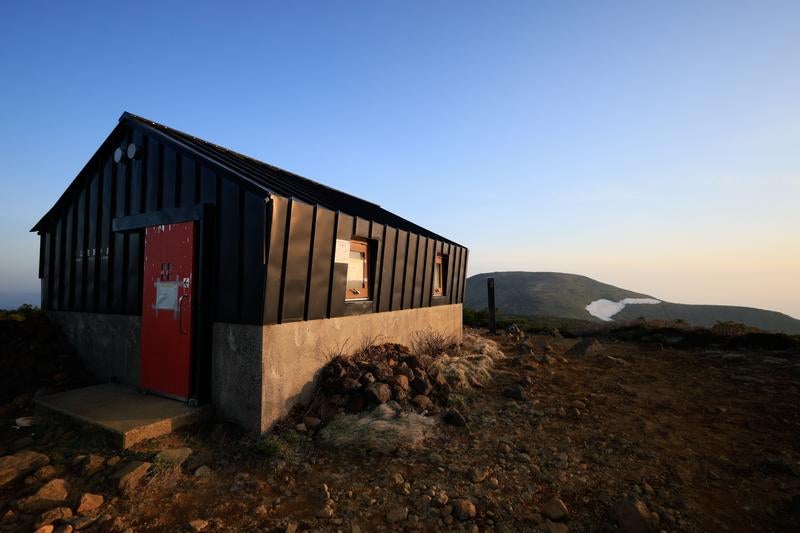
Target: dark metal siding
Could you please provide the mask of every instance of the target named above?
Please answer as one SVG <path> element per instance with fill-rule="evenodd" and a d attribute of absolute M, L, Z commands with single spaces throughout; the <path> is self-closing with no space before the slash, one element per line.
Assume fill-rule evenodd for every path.
<path fill-rule="evenodd" d="M 263 317 L 264 323 L 276 323 L 280 321 L 282 276 L 284 263 L 284 244 L 286 237 L 288 206 L 289 202 L 285 199 L 276 196 L 270 203 L 268 213 L 270 224 L 268 242 L 266 274 L 264 294 L 264 306 Z"/>
<path fill-rule="evenodd" d="M 408 251 L 408 232 L 398 229 L 397 236 L 395 260 L 393 277 L 391 310 L 398 310 L 402 308 L 403 289 L 405 281 L 406 262 L 406 258 Z"/>
<path fill-rule="evenodd" d="M 216 289 L 206 299 L 212 321 L 262 324 L 265 235 L 265 192 L 243 184 L 238 178 L 221 175 L 211 166 L 158 137 L 147 135 L 146 131 L 121 124 L 111 133 L 38 229 L 41 240 L 42 307 L 53 310 L 103 312 L 136 315 L 141 313 L 141 303 L 144 230 L 116 232 L 112 229 L 114 218 L 158 211 L 167 208 L 191 208 L 199 204 L 209 204 L 208 224 L 203 237 L 212 239 L 203 246 L 203 256 L 199 257 L 206 281 Z M 113 152 L 118 147 L 126 148 L 131 139 L 140 149 L 136 159 L 130 161 L 125 155 L 119 163 L 113 162 Z"/>
<path fill-rule="evenodd" d="M 111 278 L 110 265 L 110 252 L 111 242 L 114 238 L 111 231 L 112 217 L 111 209 L 112 205 L 112 182 L 113 178 L 112 161 L 109 157 L 101 162 L 102 182 L 102 201 L 99 207 L 101 212 L 99 217 L 100 223 L 100 243 L 99 280 L 96 292 L 97 312 L 108 312 L 110 308 L 110 282 Z"/>
<path fill-rule="evenodd" d="M 209 289 L 202 299 L 204 320 L 236 323 L 269 324 L 462 302 L 467 250 L 430 232 L 417 233 L 414 225 L 381 212 L 382 220 L 358 217 L 297 199 L 269 193 L 187 147 L 143 126 L 123 121 L 108 137 L 55 206 L 35 229 L 41 234 L 42 305 L 45 309 L 106 312 L 135 315 L 141 313 L 143 230 L 113 231 L 114 218 L 161 212 L 166 209 L 196 209 L 202 213 L 198 273 Z M 354 236 L 370 240 L 370 301 L 344 302 L 347 264 L 334 262 L 336 239 L 351 240 Z M 433 266 L 438 251 L 448 256 L 445 298 L 431 298 Z M 136 159 L 113 162 L 113 151 L 133 141 L 140 148 Z M 378 206 L 358 203 L 367 212 Z M 326 190 L 315 184 L 314 195 Z M 390 222 L 401 221 L 403 229 Z"/>
<path fill-rule="evenodd" d="M 380 290 L 376 299 L 378 303 L 378 311 L 390 311 L 392 303 L 396 248 L 397 230 L 391 227 L 386 227 L 384 237 L 382 251 L 382 276 L 380 282 Z"/>
<path fill-rule="evenodd" d="M 335 248 L 334 229 L 335 213 L 321 207 L 316 207 L 314 224 L 312 230 L 313 234 L 312 257 L 310 267 L 310 281 L 306 296 L 307 300 L 307 306 L 306 319 L 310 320 L 328 317 L 328 297 L 330 285 L 332 266 L 330 259 Z"/>
<path fill-rule="evenodd" d="M 460 299 L 451 287 L 444 298 L 431 299 L 433 268 L 436 251 L 444 250 L 461 251 L 461 247 L 341 213 L 334 213 L 320 206 L 312 206 L 298 200 L 274 196 L 269 205 L 267 257 L 264 308 L 264 324 L 270 324 L 344 316 L 373 312 L 416 308 L 447 303 L 461 303 Z M 367 301 L 345 302 L 347 264 L 335 262 L 335 239 L 350 240 L 357 237 L 370 240 L 371 298 Z M 446 285 L 452 287 L 459 272 L 453 267 L 448 267 Z"/>

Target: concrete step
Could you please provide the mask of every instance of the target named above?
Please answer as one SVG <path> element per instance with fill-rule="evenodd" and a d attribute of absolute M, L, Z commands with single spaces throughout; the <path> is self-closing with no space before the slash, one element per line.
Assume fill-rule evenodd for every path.
<path fill-rule="evenodd" d="M 126 449 L 141 441 L 167 434 L 181 427 L 201 421 L 211 414 L 210 406 L 190 407 L 184 402 L 141 393 L 136 389 L 116 384 L 102 384 L 40 397 L 35 400 L 38 406 L 103 429 L 111 433 L 116 445 Z"/>

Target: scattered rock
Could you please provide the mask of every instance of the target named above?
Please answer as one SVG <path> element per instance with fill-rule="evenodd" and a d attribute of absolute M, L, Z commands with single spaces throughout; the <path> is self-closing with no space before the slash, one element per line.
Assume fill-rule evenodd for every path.
<path fill-rule="evenodd" d="M 557 497 L 554 497 L 549 500 L 540 506 L 540 511 L 542 515 L 554 521 L 560 521 L 566 518 L 569 512 L 564 502 Z"/>
<path fill-rule="evenodd" d="M 650 514 L 645 503 L 634 497 L 629 497 L 617 504 L 614 508 L 615 514 L 621 530 L 626 533 L 646 533 L 649 529 L 649 524 Z"/>
<path fill-rule="evenodd" d="M 577 409 L 585 409 L 586 405 L 583 401 L 579 400 L 576 400 L 571 403 L 571 406 Z"/>
<path fill-rule="evenodd" d="M 569 529 L 566 525 L 562 523 L 554 522 L 548 520 L 545 524 L 546 530 L 547 528 L 548 533 L 568 533 Z"/>
<path fill-rule="evenodd" d="M 471 482 L 475 483 L 479 483 L 485 480 L 490 474 L 490 470 L 487 468 L 474 467 L 476 468 L 471 469 L 469 474 L 469 478 Z"/>
<path fill-rule="evenodd" d="M 377 382 L 387 382 L 392 379 L 393 373 L 391 369 L 388 365 L 382 364 L 375 364 L 371 366 L 371 372 Z"/>
<path fill-rule="evenodd" d="M 406 375 L 400 374 L 393 377 L 393 384 L 396 385 L 403 390 L 407 392 L 410 386 L 409 379 Z"/>
<path fill-rule="evenodd" d="M 362 383 L 352 378 L 347 377 L 342 380 L 341 385 L 342 390 L 347 393 L 351 393 L 358 390 L 362 387 Z"/>
<path fill-rule="evenodd" d="M 387 521 L 390 523 L 395 523 L 407 520 L 408 512 L 408 508 L 404 506 L 398 506 L 390 509 L 387 513 Z"/>
<path fill-rule="evenodd" d="M 18 502 L 19 509 L 24 512 L 29 513 L 33 513 L 43 511 L 57 506 L 65 502 L 68 496 L 69 490 L 67 482 L 63 479 L 55 479 L 48 482 L 44 485 L 34 494 L 23 499 Z"/>
<path fill-rule="evenodd" d="M 94 516 L 80 516 L 72 521 L 72 525 L 75 530 L 79 531 L 87 528 L 97 522 L 100 517 L 98 514 Z"/>
<path fill-rule="evenodd" d="M 392 395 L 395 400 L 400 403 L 406 403 L 408 396 L 408 392 L 399 386 L 397 385 L 392 385 L 391 388 Z"/>
<path fill-rule="evenodd" d="M 391 399 L 391 389 L 386 383 L 378 382 L 368 384 L 365 390 L 368 398 L 373 401 L 381 404 L 386 402 Z"/>
<path fill-rule="evenodd" d="M 319 518 L 331 518 L 334 514 L 334 510 L 330 504 L 326 504 L 316 511 L 316 516 Z"/>
<path fill-rule="evenodd" d="M 0 487 L 18 479 L 39 468 L 48 464 L 50 460 L 48 456 L 31 450 L 23 450 L 11 455 L 0 458 Z"/>
<path fill-rule="evenodd" d="M 34 533 L 53 533 L 54 529 L 55 529 L 53 525 L 49 524 L 40 527 L 35 530 Z"/>
<path fill-rule="evenodd" d="M 457 427 L 461 427 L 466 426 L 466 420 L 462 414 L 458 410 L 454 408 L 450 408 L 444 414 L 443 418 L 446 423 Z"/>
<path fill-rule="evenodd" d="M 448 504 L 449 498 L 446 492 L 442 491 L 438 491 L 432 496 L 432 502 L 439 507 L 443 507 Z"/>
<path fill-rule="evenodd" d="M 143 477 L 147 474 L 151 466 L 150 462 L 134 461 L 123 466 L 113 477 L 118 480 L 118 489 L 125 495 L 130 496 L 141 481 Z"/>
<path fill-rule="evenodd" d="M 463 521 L 474 518 L 477 513 L 475 505 L 469 499 L 457 499 L 453 501 L 452 514 L 458 519 Z"/>
<path fill-rule="evenodd" d="M 197 532 L 205 530 L 208 527 L 209 523 L 207 520 L 200 519 L 196 519 L 189 522 L 189 526 L 193 531 Z"/>
<path fill-rule="evenodd" d="M 0 525 L 5 525 L 10 524 L 16 521 L 17 517 L 16 513 L 12 509 L 8 509 L 3 515 L 0 519 Z"/>
<path fill-rule="evenodd" d="M 297 532 L 299 527 L 299 523 L 297 522 L 292 521 L 288 523 L 286 529 L 285 527 L 284 533 L 295 533 Z"/>
<path fill-rule="evenodd" d="M 181 447 L 179 448 L 175 448 L 163 450 L 156 455 L 155 460 L 157 462 L 164 463 L 174 467 L 180 467 L 189 457 L 192 453 L 192 449 L 187 447 Z"/>
<path fill-rule="evenodd" d="M 20 417 L 15 420 L 15 425 L 20 428 L 31 427 L 35 425 L 35 418 L 30 416 L 25 417 Z"/>
<path fill-rule="evenodd" d="M 51 479 L 56 476 L 60 471 L 51 465 L 47 465 L 42 467 L 35 471 L 32 475 L 28 476 L 25 480 L 25 485 L 33 485 L 41 483 Z"/>
<path fill-rule="evenodd" d="M 77 508 L 76 513 L 80 515 L 87 515 L 95 511 L 100 508 L 104 502 L 104 498 L 102 495 L 89 493 L 84 493 L 81 497 Z"/>
<path fill-rule="evenodd" d="M 83 476 L 90 477 L 99 472 L 104 468 L 106 463 L 104 457 L 94 454 L 90 454 L 83 459 L 80 471 Z"/>
<path fill-rule="evenodd" d="M 428 395 L 433 391 L 433 386 L 430 381 L 427 375 L 420 369 L 415 369 L 415 372 L 417 375 L 413 381 L 411 381 L 411 387 L 415 393 L 415 395 Z"/>
<path fill-rule="evenodd" d="M 411 401 L 420 409 L 425 410 L 429 410 L 433 409 L 434 405 L 428 396 L 424 395 L 415 395 Z"/>
<path fill-rule="evenodd" d="M 210 477 L 212 472 L 210 468 L 206 465 L 201 465 L 194 471 L 194 475 L 195 477 L 206 478 Z"/>
<path fill-rule="evenodd" d="M 68 507 L 62 506 L 47 511 L 42 514 L 34 527 L 38 528 L 44 525 L 51 524 L 58 521 L 65 521 L 71 519 L 73 516 L 72 510 Z"/>
<path fill-rule="evenodd" d="M 604 348 L 597 339 L 589 338 L 582 339 L 566 352 L 564 355 L 568 357 L 582 357 L 599 355 L 603 353 Z"/>
<path fill-rule="evenodd" d="M 507 397 L 517 400 L 523 401 L 527 399 L 527 393 L 522 385 L 517 384 L 510 387 L 504 390 L 503 394 Z"/>
<path fill-rule="evenodd" d="M 744 354 L 726 354 L 721 357 L 721 362 L 731 364 L 745 362 L 746 358 Z"/>
<path fill-rule="evenodd" d="M 321 425 L 322 421 L 321 419 L 316 417 L 310 416 L 304 416 L 303 422 L 308 429 L 316 429 Z"/>

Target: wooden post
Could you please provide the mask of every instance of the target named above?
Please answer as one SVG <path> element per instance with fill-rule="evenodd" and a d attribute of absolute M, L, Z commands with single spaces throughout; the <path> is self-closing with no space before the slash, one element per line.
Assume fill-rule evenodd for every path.
<path fill-rule="evenodd" d="M 496 315 L 495 292 L 495 279 L 491 277 L 487 278 L 488 300 L 489 324 L 489 331 L 491 335 L 496 335 Z"/>

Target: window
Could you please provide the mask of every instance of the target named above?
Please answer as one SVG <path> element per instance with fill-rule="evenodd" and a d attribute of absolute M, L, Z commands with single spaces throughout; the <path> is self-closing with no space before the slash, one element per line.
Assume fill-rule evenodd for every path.
<path fill-rule="evenodd" d="M 350 248 L 347 275 L 347 281 L 345 297 L 346 300 L 369 300 L 369 248 L 367 242 L 354 240 L 350 242 Z"/>
<path fill-rule="evenodd" d="M 447 261 L 446 256 L 441 255 L 437 255 L 435 261 L 434 269 L 433 292 L 433 296 L 445 296 L 445 282 L 447 277 L 446 272 Z"/>

